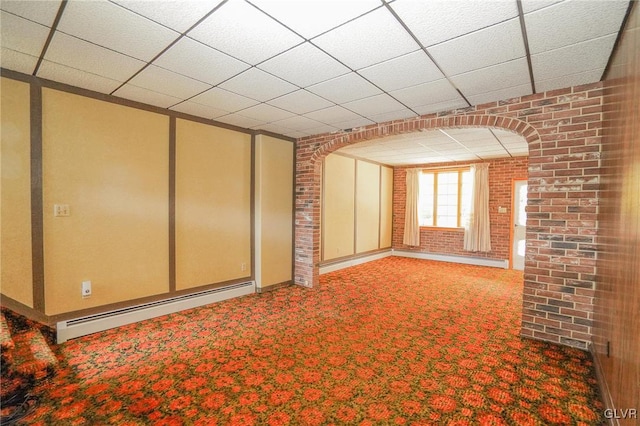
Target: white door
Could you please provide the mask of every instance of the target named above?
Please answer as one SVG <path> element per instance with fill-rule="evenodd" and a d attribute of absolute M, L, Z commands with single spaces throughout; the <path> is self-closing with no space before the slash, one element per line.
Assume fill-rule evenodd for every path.
<path fill-rule="evenodd" d="M 526 213 L 525 208 L 527 204 L 527 180 L 519 180 L 514 183 L 513 217 L 512 222 L 514 227 L 513 231 L 512 260 L 512 268 L 518 270 L 524 270 L 526 242 Z"/>

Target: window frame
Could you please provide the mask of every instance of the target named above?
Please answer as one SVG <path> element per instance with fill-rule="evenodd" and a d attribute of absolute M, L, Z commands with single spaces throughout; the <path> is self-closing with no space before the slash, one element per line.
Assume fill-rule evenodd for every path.
<path fill-rule="evenodd" d="M 420 228 L 444 230 L 458 230 L 463 229 L 462 218 L 462 187 L 463 179 L 462 177 L 464 172 L 470 172 L 470 166 L 461 166 L 459 167 L 426 169 L 419 170 L 421 174 L 434 174 L 433 203 L 433 217 L 434 225 L 425 225 L 419 224 Z M 438 175 L 441 173 L 450 173 L 453 172 L 458 172 L 457 193 L 457 226 L 453 227 L 449 226 L 438 226 L 437 221 L 438 217 L 437 212 L 438 202 L 437 204 L 438 194 Z"/>

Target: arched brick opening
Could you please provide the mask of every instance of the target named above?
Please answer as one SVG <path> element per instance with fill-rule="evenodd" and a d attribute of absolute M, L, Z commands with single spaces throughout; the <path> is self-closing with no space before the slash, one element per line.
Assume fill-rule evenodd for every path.
<path fill-rule="evenodd" d="M 321 165 L 324 157 L 344 146 L 382 137 L 425 130 L 468 127 L 498 128 L 514 132 L 524 137 L 529 145 L 529 176 L 527 250 L 523 298 L 522 335 L 578 347 L 585 349 L 590 341 L 593 316 L 593 294 L 595 287 L 595 271 L 597 195 L 600 173 L 599 155 L 602 120 L 602 87 L 596 84 L 564 89 L 446 112 L 369 126 L 356 131 L 327 134 L 297 140 L 295 242 L 295 283 L 310 287 L 319 283 Z"/>

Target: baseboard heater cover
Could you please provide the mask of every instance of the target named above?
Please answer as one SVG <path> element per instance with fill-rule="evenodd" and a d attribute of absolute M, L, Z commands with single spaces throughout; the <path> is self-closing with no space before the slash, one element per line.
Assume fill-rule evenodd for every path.
<path fill-rule="evenodd" d="M 70 339 L 141 321 L 205 305 L 233 298 L 256 293 L 255 281 L 248 281 L 219 288 L 135 306 L 60 322 L 56 323 L 57 339 L 57 344 L 63 343 Z"/>
<path fill-rule="evenodd" d="M 393 255 L 396 256 L 430 260 L 442 261 L 455 263 L 468 264 L 480 266 L 487 266 L 508 269 L 509 267 L 509 260 L 492 259 L 464 256 L 450 255 L 436 254 L 430 253 L 399 250 L 393 250 Z"/>
<path fill-rule="evenodd" d="M 334 263 L 326 265 L 320 266 L 319 271 L 320 275 L 357 265 L 380 259 L 393 255 L 392 254 L 391 250 L 383 252 L 371 254 L 366 256 L 356 258 L 348 259 Z"/>

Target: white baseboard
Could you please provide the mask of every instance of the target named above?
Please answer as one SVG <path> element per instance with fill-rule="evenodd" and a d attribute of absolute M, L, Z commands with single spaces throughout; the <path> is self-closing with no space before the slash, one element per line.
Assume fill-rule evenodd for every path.
<path fill-rule="evenodd" d="M 389 251 L 375 253 L 370 255 L 349 259 L 342 261 L 334 263 L 328 265 L 320 266 L 319 271 L 320 275 L 342 269 L 361 264 L 380 259 L 393 255 L 390 249 Z"/>
<path fill-rule="evenodd" d="M 509 260 L 492 259 L 480 258 L 468 256 L 449 255 L 410 251 L 398 250 L 392 250 L 393 256 L 407 257 L 412 258 L 458 263 L 492 267 L 507 269 L 509 268 Z"/>

